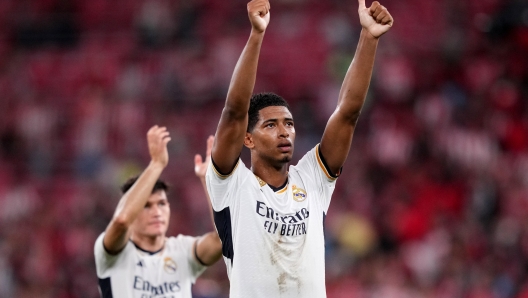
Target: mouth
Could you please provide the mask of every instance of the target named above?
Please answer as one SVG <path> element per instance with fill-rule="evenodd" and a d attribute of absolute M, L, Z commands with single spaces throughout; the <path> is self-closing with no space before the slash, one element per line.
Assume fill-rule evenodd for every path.
<path fill-rule="evenodd" d="M 152 226 L 160 226 L 164 225 L 164 222 L 162 221 L 155 221 L 151 222 L 147 225 Z"/>
<path fill-rule="evenodd" d="M 279 150 L 284 153 L 286 152 L 290 152 L 292 148 L 291 142 L 283 142 L 278 145 Z"/>

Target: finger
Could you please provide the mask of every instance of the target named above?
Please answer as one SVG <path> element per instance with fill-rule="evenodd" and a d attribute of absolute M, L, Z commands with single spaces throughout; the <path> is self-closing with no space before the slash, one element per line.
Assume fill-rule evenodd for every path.
<path fill-rule="evenodd" d="M 358 0 L 359 8 L 362 9 L 366 9 L 365 0 Z"/>
<path fill-rule="evenodd" d="M 161 128 L 159 127 L 157 128 L 152 131 L 152 135 L 157 136 L 159 136 L 161 133 L 166 132 Z"/>
<path fill-rule="evenodd" d="M 381 5 L 377 7 L 372 14 L 372 17 L 376 18 L 384 11 Z"/>
<path fill-rule="evenodd" d="M 214 141 L 214 137 L 213 136 L 209 136 L 207 140 L 206 154 L 206 158 L 210 157 Z"/>
<path fill-rule="evenodd" d="M 264 15 L 268 14 L 269 11 L 266 5 L 264 5 L 259 9 L 261 17 L 262 16 L 266 16 Z"/>
<path fill-rule="evenodd" d="M 170 138 L 169 135 L 158 135 L 156 139 L 159 141 L 162 141 L 166 139 L 166 138 Z"/>
<path fill-rule="evenodd" d="M 169 132 L 162 132 L 164 133 L 160 133 L 159 136 L 160 139 L 164 139 L 168 137 L 169 137 L 170 133 L 169 135 Z"/>
<path fill-rule="evenodd" d="M 147 135 L 155 131 L 158 127 L 159 126 L 155 125 L 153 126 L 147 131 Z"/>
<path fill-rule="evenodd" d="M 266 9 L 266 5 L 265 1 L 261 1 L 255 2 L 253 1 L 248 3 L 248 11 L 253 15 L 262 15 L 265 13 Z"/>
<path fill-rule="evenodd" d="M 387 25 L 392 23 L 392 17 L 388 14 L 381 20 L 381 24 Z"/>
<path fill-rule="evenodd" d="M 378 23 L 382 23 L 382 20 L 389 15 L 388 14 L 386 11 L 382 11 L 382 12 L 378 14 L 375 18 L 376 22 Z"/>
<path fill-rule="evenodd" d="M 196 154 L 194 158 L 194 161 L 195 167 L 198 166 L 200 166 L 203 162 L 201 155 L 197 154 Z"/>
<path fill-rule="evenodd" d="M 256 8 L 253 12 L 252 15 L 254 16 L 258 16 L 262 17 L 266 15 L 267 13 L 265 7 L 258 7 L 260 8 Z"/>
<path fill-rule="evenodd" d="M 167 137 L 163 139 L 163 144 L 166 145 L 171 141 L 171 138 L 169 137 Z"/>
<path fill-rule="evenodd" d="M 377 10 L 380 9 L 381 4 L 377 1 L 374 1 L 370 7 L 369 9 L 369 13 L 370 15 L 375 17 L 376 15 L 380 13 L 381 12 Z"/>

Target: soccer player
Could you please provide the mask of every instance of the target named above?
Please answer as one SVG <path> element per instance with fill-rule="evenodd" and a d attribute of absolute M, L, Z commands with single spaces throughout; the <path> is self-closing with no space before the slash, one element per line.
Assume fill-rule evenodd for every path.
<path fill-rule="evenodd" d="M 166 237 L 170 214 L 170 209 L 167 194 L 168 186 L 158 178 L 168 163 L 167 143 L 171 140 L 166 127 L 153 126 L 147 133 L 147 138 L 151 161 L 141 175 L 126 182 L 122 187 L 123 196 L 120 200 L 114 215 L 105 232 L 100 235 L 96 241 L 94 251 L 99 285 L 102 297 L 124 298 L 159 297 L 190 298 L 192 285 L 205 268 L 221 258 L 221 243 L 215 230 L 200 237 L 195 237 L 180 235 L 176 237 Z M 195 173 L 203 181 L 210 157 L 203 162 L 200 156 L 195 156 Z M 211 136 L 208 141 L 208 155 L 209 157 L 213 140 Z"/>
<path fill-rule="evenodd" d="M 359 0 L 359 16 L 362 29 L 355 56 L 345 77 L 335 111 L 330 117 L 320 143 L 304 155 L 296 166 L 287 166 L 293 154 L 295 137 L 294 120 L 287 103 L 283 98 L 272 93 L 252 94 L 255 82 L 259 55 L 265 32 L 270 20 L 270 5 L 268 0 L 253 0 L 247 4 L 248 13 L 252 28 L 248 41 L 236 65 L 218 126 L 212 151 L 212 162 L 206 175 L 207 186 L 212 203 L 215 223 L 223 245 L 223 254 L 230 281 L 230 297 L 326 297 L 323 224 L 336 180 L 347 157 L 351 144 L 354 130 L 368 90 L 379 38 L 393 26 L 393 19 L 385 7 L 374 1 L 370 7 L 366 7 L 365 0 Z M 239 158 L 243 146 L 249 148 L 251 156 L 251 169 L 247 168 Z"/>

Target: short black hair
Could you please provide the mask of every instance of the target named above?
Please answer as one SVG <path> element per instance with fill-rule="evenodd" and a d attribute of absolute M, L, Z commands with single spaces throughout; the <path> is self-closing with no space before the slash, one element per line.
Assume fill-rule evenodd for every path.
<path fill-rule="evenodd" d="M 283 106 L 290 110 L 289 106 L 285 99 L 278 95 L 270 92 L 262 93 L 255 94 L 251 97 L 250 102 L 248 113 L 248 123 L 247 132 L 252 132 L 259 119 L 259 112 L 260 110 L 269 106 Z"/>
<path fill-rule="evenodd" d="M 138 175 L 128 179 L 120 188 L 123 194 L 124 194 L 132 187 L 139 177 L 139 175 Z M 153 188 L 152 193 L 162 190 L 166 192 L 167 192 L 169 188 L 167 183 L 160 179 L 158 179 L 155 184 Z"/>

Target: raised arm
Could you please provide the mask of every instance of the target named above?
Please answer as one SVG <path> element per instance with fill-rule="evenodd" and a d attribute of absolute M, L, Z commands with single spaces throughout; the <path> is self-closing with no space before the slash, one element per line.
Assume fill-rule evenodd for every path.
<path fill-rule="evenodd" d="M 130 232 L 129 228 L 139 214 L 145 206 L 156 182 L 168 162 L 167 143 L 171 140 L 169 133 L 165 127 L 160 127 L 156 126 L 151 127 L 147 134 L 148 147 L 151 159 L 149 164 L 134 184 L 122 197 L 119 202 L 113 217 L 107 228 L 103 241 L 105 249 L 112 254 L 118 254 L 125 246 L 130 237 Z"/>
<path fill-rule="evenodd" d="M 270 17 L 269 11 L 270 7 L 268 0 L 253 0 L 247 4 L 248 15 L 252 26 L 251 34 L 248 41 L 235 67 L 229 88 L 225 105 L 216 132 L 214 145 L 212 151 L 212 157 L 218 170 L 223 174 L 227 174 L 231 172 L 236 164 L 242 148 L 247 127 L 249 103 L 254 89 L 259 55 L 261 46 L 266 28 L 269 23 Z"/>
<path fill-rule="evenodd" d="M 211 265 L 220 259 L 222 255 L 222 244 L 216 231 L 212 231 L 207 233 L 196 242 L 195 253 L 197 258 L 206 265 Z M 196 154 L 194 159 L 195 167 L 195 174 L 200 180 L 207 198 L 211 222 L 214 223 L 212 208 L 207 190 L 205 179 L 207 168 L 211 160 L 211 152 L 214 140 L 214 136 L 209 136 L 207 142 L 206 157 L 204 162 L 200 154 Z"/>
<path fill-rule="evenodd" d="M 371 78 L 379 37 L 389 30 L 393 24 L 393 19 L 385 7 L 375 0 L 368 9 L 365 5 L 365 0 L 359 0 L 359 7 L 358 11 L 362 29 L 354 58 L 347 72 L 340 91 L 337 107 L 328 122 L 321 141 L 320 150 L 329 168 L 333 174 L 338 174 L 348 155 L 353 137 L 354 130 L 366 97 Z"/>

